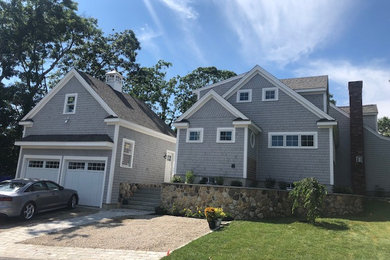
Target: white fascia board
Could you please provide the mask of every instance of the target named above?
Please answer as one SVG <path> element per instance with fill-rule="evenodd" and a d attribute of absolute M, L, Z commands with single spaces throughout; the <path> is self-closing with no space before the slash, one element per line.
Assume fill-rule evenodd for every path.
<path fill-rule="evenodd" d="M 177 122 L 179 123 L 173 123 L 173 126 L 177 128 L 177 129 L 182 128 L 187 128 L 189 127 L 189 123 L 187 122 L 179 122 L 181 123 Z"/>
<path fill-rule="evenodd" d="M 326 92 L 326 88 L 315 88 L 311 89 L 301 89 L 295 90 L 295 92 L 300 93 L 306 93 L 321 94 L 324 92 Z"/>
<path fill-rule="evenodd" d="M 33 122 L 31 121 L 20 121 L 18 124 L 22 126 L 31 127 L 33 126 Z"/>
<path fill-rule="evenodd" d="M 330 185 L 334 185 L 334 142 L 333 129 L 331 128 L 329 128 L 329 148 L 330 156 L 329 160 L 330 174 Z"/>
<path fill-rule="evenodd" d="M 109 115 L 117 116 L 116 114 L 103 100 L 91 87 L 82 77 L 75 69 L 73 69 L 65 75 L 63 79 L 61 79 L 59 83 L 34 107 L 30 112 L 26 114 L 21 121 L 23 121 L 27 119 L 32 117 L 38 113 L 51 99 L 56 94 L 66 85 L 73 76 L 77 78 L 79 81 L 86 89 L 97 101 L 106 111 Z"/>
<path fill-rule="evenodd" d="M 191 92 L 198 94 L 201 92 L 199 91 L 201 91 L 216 87 L 217 86 L 224 84 L 237 79 L 242 77 L 247 73 L 243 73 L 238 75 L 227 79 L 213 84 L 211 85 L 205 86 L 201 88 L 196 89 Z"/>
<path fill-rule="evenodd" d="M 333 121 L 329 122 L 317 122 L 318 129 L 319 128 L 327 128 L 337 126 L 338 123 L 336 121 Z"/>
<path fill-rule="evenodd" d="M 20 146 L 26 148 L 48 148 L 52 149 L 56 148 L 61 149 L 112 149 L 113 145 L 113 143 L 105 141 L 87 142 L 61 142 L 55 141 L 45 142 L 21 141 L 17 141 L 16 140 L 15 145 Z"/>
<path fill-rule="evenodd" d="M 259 74 L 272 83 L 286 94 L 288 95 L 302 105 L 307 109 L 320 118 L 325 118 L 329 120 L 334 120 L 333 118 L 320 109 L 290 88 L 277 79 L 273 75 L 266 71 L 258 65 L 257 65 L 248 73 L 236 84 L 228 91 L 221 97 L 227 99 L 231 96 L 246 83 L 254 76 L 257 74 Z"/>
<path fill-rule="evenodd" d="M 236 127 L 248 127 L 252 130 L 257 134 L 262 132 L 262 129 L 256 125 L 251 121 L 233 121 L 233 125 Z"/>
<path fill-rule="evenodd" d="M 179 121 L 189 117 L 197 111 L 212 98 L 218 102 L 221 105 L 228 111 L 235 116 L 244 119 L 248 119 L 248 118 L 226 100 L 215 92 L 214 90 L 211 90 L 199 100 L 189 109 L 176 120 Z"/>
<path fill-rule="evenodd" d="M 156 131 L 146 127 L 133 123 L 132 122 L 117 118 L 109 118 L 104 120 L 105 123 L 109 125 L 119 124 L 120 126 L 148 135 L 167 141 L 174 143 L 176 143 L 176 137 L 173 137 Z"/>

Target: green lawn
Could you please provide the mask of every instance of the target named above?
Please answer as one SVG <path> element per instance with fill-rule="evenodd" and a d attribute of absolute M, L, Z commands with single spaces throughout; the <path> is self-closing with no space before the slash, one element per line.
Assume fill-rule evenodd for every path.
<path fill-rule="evenodd" d="M 205 236 L 172 253 L 167 259 L 210 259 L 214 260 L 221 259 L 335 259 L 390 259 L 390 201 L 373 201 L 367 203 L 365 213 L 355 217 L 331 218 L 318 218 L 315 226 L 290 218 L 268 220 L 259 222 L 243 221 L 234 221 L 220 230 Z"/>

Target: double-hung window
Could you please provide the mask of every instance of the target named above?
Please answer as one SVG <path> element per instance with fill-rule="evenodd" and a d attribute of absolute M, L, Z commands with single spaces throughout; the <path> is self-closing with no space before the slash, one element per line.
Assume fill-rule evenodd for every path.
<path fill-rule="evenodd" d="M 132 168 L 133 166 L 134 151 L 135 143 L 133 140 L 131 140 L 123 138 L 122 145 L 122 151 L 121 156 L 120 167 L 127 168 Z"/>
<path fill-rule="evenodd" d="M 219 143 L 234 143 L 235 141 L 235 128 L 217 128 L 217 137 L 216 142 Z"/>
<path fill-rule="evenodd" d="M 252 89 L 243 89 L 245 90 L 240 90 L 237 92 L 237 96 L 236 101 L 237 103 L 244 102 L 251 102 L 252 100 Z"/>
<path fill-rule="evenodd" d="M 74 114 L 76 112 L 77 98 L 77 93 L 72 93 L 74 94 L 66 94 L 65 99 L 63 114 Z"/>
<path fill-rule="evenodd" d="M 278 99 L 278 88 L 263 88 L 262 91 L 262 101 L 277 101 Z"/>
<path fill-rule="evenodd" d="M 188 128 L 187 131 L 187 135 L 186 142 L 191 143 L 202 143 L 203 141 L 203 128 Z"/>
<path fill-rule="evenodd" d="M 269 132 L 268 135 L 269 140 L 268 145 L 269 148 L 317 148 L 317 132 Z"/>

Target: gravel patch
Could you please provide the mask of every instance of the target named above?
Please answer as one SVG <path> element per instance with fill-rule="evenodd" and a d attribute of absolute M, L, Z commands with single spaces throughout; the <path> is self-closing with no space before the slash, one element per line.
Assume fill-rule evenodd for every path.
<path fill-rule="evenodd" d="M 22 243 L 29 244 L 49 246 L 72 247 L 109 249 L 136 250 L 162 252 L 171 251 L 188 243 L 210 232 L 207 222 L 203 219 L 188 218 L 169 216 L 151 216 L 140 216 L 130 219 L 126 218 L 106 219 L 93 224 L 69 229 L 35 238 L 23 241 Z"/>

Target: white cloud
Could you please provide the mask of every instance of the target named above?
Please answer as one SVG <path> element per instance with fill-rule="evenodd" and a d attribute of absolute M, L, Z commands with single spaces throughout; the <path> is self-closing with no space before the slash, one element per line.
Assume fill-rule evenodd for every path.
<path fill-rule="evenodd" d="M 161 36 L 162 34 L 161 32 L 157 32 L 152 29 L 147 25 L 145 25 L 145 26 L 139 29 L 137 33 L 137 37 L 141 44 L 141 47 L 146 49 L 150 51 L 150 52 L 154 54 L 154 56 L 159 57 L 161 56 L 161 54 L 159 46 L 155 43 L 155 39 Z"/>
<path fill-rule="evenodd" d="M 309 62 L 307 66 L 295 71 L 300 76 L 322 75 L 324 74 L 329 75 L 330 85 L 331 90 L 335 92 L 336 101 L 340 101 L 338 105 L 348 105 L 348 82 L 352 81 L 363 80 L 363 104 L 377 104 L 379 112 L 378 117 L 386 116 L 390 116 L 390 68 L 388 65 L 384 65 L 379 61 L 373 61 L 369 64 L 365 65 L 356 65 L 352 64 L 348 61 L 343 60 L 335 61 L 319 60 L 317 61 Z M 336 86 L 332 86 L 332 82 L 338 85 Z M 337 100 L 339 96 L 341 100 Z"/>
<path fill-rule="evenodd" d="M 189 0 L 161 0 L 165 5 L 177 13 L 184 18 L 189 19 L 197 19 L 198 15 L 198 13 L 189 5 L 193 2 Z"/>
<path fill-rule="evenodd" d="M 331 0 L 275 0 L 271 1 L 267 0 L 241 0 L 223 1 L 215 0 L 216 4 L 224 9 L 223 11 L 227 18 L 226 20 L 230 26 L 237 35 L 241 44 L 242 51 L 249 63 L 268 62 L 276 62 L 281 65 L 285 65 L 296 60 L 305 55 L 309 54 L 315 49 L 326 44 L 339 32 L 342 27 L 341 17 L 348 7 L 349 1 Z"/>

